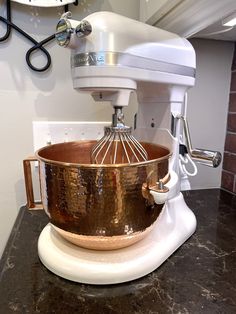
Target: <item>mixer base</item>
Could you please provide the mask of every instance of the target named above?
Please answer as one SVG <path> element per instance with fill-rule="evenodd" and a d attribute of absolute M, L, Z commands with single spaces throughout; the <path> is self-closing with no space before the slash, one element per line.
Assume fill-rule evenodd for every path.
<path fill-rule="evenodd" d="M 116 250 L 108 251 L 98 251 L 81 248 L 72 244 L 61 237 L 53 228 L 49 223 L 41 233 L 38 242 L 38 252 L 41 262 L 51 271 L 57 275 L 66 279 L 77 282 L 91 284 L 115 284 L 130 281 L 146 275 L 157 268 L 182 244 L 193 234 L 196 228 L 196 219 L 193 213 L 187 206 L 181 193 L 167 202 L 152 231 L 142 240 L 128 247 Z"/>

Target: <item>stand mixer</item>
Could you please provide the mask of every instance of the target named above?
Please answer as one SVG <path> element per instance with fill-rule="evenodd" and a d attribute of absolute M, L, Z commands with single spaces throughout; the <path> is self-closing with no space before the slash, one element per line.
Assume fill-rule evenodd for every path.
<path fill-rule="evenodd" d="M 98 167 L 104 165 L 130 164 L 145 163 L 150 158 L 144 143 L 155 143 L 166 148 L 170 151 L 167 179 L 159 180 L 150 192 L 155 204 L 164 204 L 160 214 L 154 223 L 151 231 L 141 240 L 129 246 L 114 250 L 98 251 L 73 245 L 66 240 L 49 224 L 43 229 L 38 242 L 38 253 L 42 262 L 49 270 L 62 277 L 77 282 L 92 284 L 112 284 L 124 282 L 136 279 L 150 273 L 158 267 L 181 245 L 194 233 L 196 226 L 195 216 L 186 204 L 180 190 L 181 176 L 179 156 L 181 154 L 209 166 L 215 167 L 219 165 L 221 158 L 220 152 L 192 148 L 186 117 L 186 92 L 195 83 L 195 51 L 187 40 L 168 32 L 110 12 L 98 12 L 90 15 L 81 21 L 72 20 L 69 12 L 62 16 L 57 26 L 56 38 L 59 45 L 71 48 L 71 61 L 73 84 L 74 88 L 91 94 L 95 101 L 110 101 L 114 109 L 112 125 L 107 127 L 103 138 L 93 145 L 91 152 L 91 163 Z M 136 92 L 139 104 L 137 113 L 135 117 L 135 127 L 131 136 L 131 128 L 124 125 L 123 107 L 128 106 L 131 92 Z"/>

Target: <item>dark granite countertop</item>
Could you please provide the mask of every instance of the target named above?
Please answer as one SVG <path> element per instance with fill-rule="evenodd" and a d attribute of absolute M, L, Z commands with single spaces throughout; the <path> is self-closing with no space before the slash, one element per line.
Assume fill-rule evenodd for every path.
<path fill-rule="evenodd" d="M 236 198 L 229 194 L 218 189 L 186 192 L 185 199 L 189 206 L 196 214 L 198 225 L 196 233 L 159 268 L 147 276 L 131 282 L 112 286 L 92 286 L 70 282 L 51 273 L 41 264 L 37 255 L 37 240 L 41 231 L 48 221 L 43 211 L 29 211 L 22 206 L 0 263 L 0 314 L 17 313 L 56 313 L 60 314 L 87 313 L 111 314 L 116 313 L 134 313 L 138 314 L 169 313 L 224 313 L 228 314 L 236 313 Z"/>

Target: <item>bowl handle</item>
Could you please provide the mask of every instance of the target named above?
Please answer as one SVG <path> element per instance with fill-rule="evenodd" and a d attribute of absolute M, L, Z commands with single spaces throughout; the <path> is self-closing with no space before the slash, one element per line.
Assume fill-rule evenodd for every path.
<path fill-rule="evenodd" d="M 26 193 L 27 201 L 27 207 L 30 209 L 43 209 L 43 207 L 42 202 L 36 203 L 34 197 L 33 184 L 32 179 L 31 162 L 33 162 L 37 161 L 37 159 L 34 155 L 23 160 L 24 176 Z"/>

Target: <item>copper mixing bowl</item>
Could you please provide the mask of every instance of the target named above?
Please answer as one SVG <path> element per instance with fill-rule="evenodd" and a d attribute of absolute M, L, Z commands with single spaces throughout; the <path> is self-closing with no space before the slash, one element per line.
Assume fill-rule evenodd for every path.
<path fill-rule="evenodd" d="M 154 144 L 142 143 L 148 154 L 149 160 L 144 162 L 128 164 L 98 165 L 90 163 L 90 153 L 95 141 L 78 141 L 58 144 L 47 146 L 36 152 L 36 157 L 39 162 L 39 170 L 41 194 L 43 207 L 53 226 L 63 237 L 79 246 L 94 249 L 115 249 L 127 246 L 142 239 L 152 228 L 161 211 L 163 205 L 155 204 L 148 188 L 156 184 L 158 180 L 168 178 L 168 161 L 171 153 L 167 148 Z"/>

